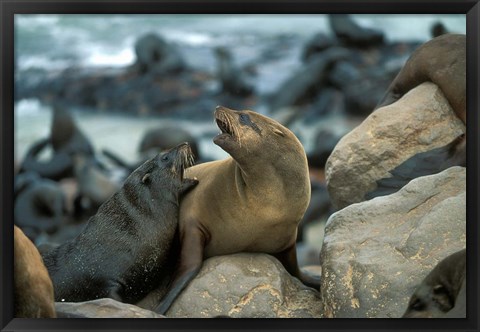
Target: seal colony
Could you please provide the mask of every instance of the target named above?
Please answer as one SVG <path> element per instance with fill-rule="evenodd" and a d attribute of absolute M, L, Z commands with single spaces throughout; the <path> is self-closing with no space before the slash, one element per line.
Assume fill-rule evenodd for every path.
<path fill-rule="evenodd" d="M 215 121 L 222 132 L 212 141 L 230 154 L 229 158 L 193 166 L 186 171 L 186 176 L 198 178 L 199 182 L 198 186 L 183 198 L 179 216 L 179 231 L 181 242 L 180 260 L 171 285 L 167 293 L 155 311 L 164 314 L 176 298 L 184 288 L 197 274 L 202 266 L 203 260 L 209 257 L 244 252 L 262 252 L 272 254 L 279 259 L 289 273 L 300 279 L 309 286 L 318 288 L 318 281 L 309 278 L 301 273 L 297 263 L 296 248 L 297 227 L 307 209 L 310 198 L 310 184 L 306 154 L 299 140 L 291 131 L 272 119 L 249 110 L 238 111 L 219 106 L 215 110 Z"/>
<path fill-rule="evenodd" d="M 118 301 L 132 303 L 140 299 L 159 284 L 178 224 L 179 197 L 198 183 L 195 179 L 184 178 L 183 174 L 185 169 L 193 164 L 193 159 L 189 145 L 185 143 L 144 163 L 127 178 L 122 188 L 101 205 L 96 215 L 90 218 L 86 227 L 78 237 L 44 254 L 44 261 L 53 282 L 56 301 L 79 302 L 105 297 L 109 297 Z"/>

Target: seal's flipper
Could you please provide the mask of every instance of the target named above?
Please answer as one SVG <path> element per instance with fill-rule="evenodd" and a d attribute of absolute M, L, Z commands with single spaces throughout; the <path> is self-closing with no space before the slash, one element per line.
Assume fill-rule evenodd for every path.
<path fill-rule="evenodd" d="M 121 284 L 112 282 L 112 285 L 108 292 L 108 293 L 107 297 L 110 298 L 119 302 L 125 302 L 120 294 L 122 292 L 123 288 L 123 287 Z"/>
<path fill-rule="evenodd" d="M 73 172 L 73 160 L 71 156 L 65 153 L 58 153 L 53 155 L 53 156 L 49 161 L 43 162 L 36 159 L 35 154 L 27 154 L 24 161 L 22 165 L 22 171 L 29 171 L 37 173 L 41 177 L 57 180 L 70 176 Z"/>
<path fill-rule="evenodd" d="M 184 195 L 187 193 L 196 186 L 199 182 L 196 178 L 192 179 L 187 178 L 182 181 L 182 187 L 179 193 L 180 196 Z"/>
<path fill-rule="evenodd" d="M 119 166 L 126 169 L 130 173 L 134 171 L 139 165 L 134 165 L 130 164 L 117 155 L 113 152 L 107 149 L 102 149 L 102 154 L 108 158 L 118 166 Z"/>
<path fill-rule="evenodd" d="M 317 290 L 319 290 L 320 286 L 320 280 L 306 275 L 299 269 L 297 260 L 296 247 L 295 243 L 283 251 L 279 253 L 272 255 L 277 258 L 291 275 L 301 280 L 304 284 Z"/>
<path fill-rule="evenodd" d="M 365 197 L 368 200 L 375 197 L 388 195 L 397 191 L 403 187 L 413 179 L 418 177 L 435 174 L 453 166 L 466 166 L 466 139 L 465 135 L 461 135 L 449 144 L 445 146 L 421 153 L 415 155 L 405 161 L 394 169 L 390 171 L 391 177 L 378 180 L 376 189 L 366 194 Z"/>
<path fill-rule="evenodd" d="M 164 315 L 177 297 L 193 278 L 197 275 L 201 268 L 203 263 L 203 257 L 204 247 L 206 243 L 206 235 L 198 228 L 191 227 L 186 229 L 187 231 L 180 235 L 181 241 L 181 248 L 180 261 L 177 268 L 172 282 L 167 293 L 154 311 L 160 314 Z"/>

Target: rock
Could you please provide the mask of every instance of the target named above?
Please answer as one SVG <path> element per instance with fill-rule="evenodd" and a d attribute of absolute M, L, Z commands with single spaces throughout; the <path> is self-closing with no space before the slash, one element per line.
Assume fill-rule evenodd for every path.
<path fill-rule="evenodd" d="M 365 195 L 376 188 L 376 181 L 388 177 L 391 170 L 413 156 L 446 145 L 465 132 L 465 126 L 452 110 L 440 89 L 434 83 L 426 82 L 412 90 L 394 104 L 378 109 L 374 112 L 360 125 L 341 139 L 327 161 L 326 168 L 327 187 L 334 207 L 340 209 L 354 203 L 365 200 Z"/>
<path fill-rule="evenodd" d="M 141 308 L 130 304 L 119 302 L 109 298 L 98 299 L 90 301 L 74 303 L 75 302 L 55 302 L 55 308 L 58 316 L 67 318 L 71 317 L 96 318 L 165 318 L 165 316 L 160 315 L 152 311 Z"/>
<path fill-rule="evenodd" d="M 333 212 L 329 195 L 325 185 L 323 182 L 312 180 L 311 183 L 311 198 L 309 204 L 301 221 L 298 226 L 297 235 L 297 242 L 305 241 L 305 233 L 307 227 L 312 223 L 320 221 L 324 218 L 326 220 L 329 215 Z"/>
<path fill-rule="evenodd" d="M 309 167 L 320 168 L 324 168 L 328 158 L 341 138 L 339 134 L 328 128 L 322 128 L 324 129 L 319 129 L 313 141 L 313 146 L 311 150 L 307 154 L 308 163 Z"/>
<path fill-rule="evenodd" d="M 354 81 L 363 79 L 363 77 L 360 73 L 359 69 L 350 62 L 346 61 L 340 61 L 335 63 L 330 73 L 329 78 L 330 83 L 335 86 L 343 90 L 348 86 Z"/>
<path fill-rule="evenodd" d="M 331 48 L 323 52 L 314 56 L 303 66 L 289 77 L 285 81 L 270 97 L 270 107 L 272 111 L 278 110 L 282 108 L 302 103 L 316 95 L 319 89 L 321 89 L 327 80 L 330 68 L 333 64 L 340 60 L 346 59 L 350 55 L 349 51 L 343 48 Z"/>
<path fill-rule="evenodd" d="M 466 243 L 466 169 L 462 167 L 453 167 L 441 173 L 418 178 L 413 180 L 399 191 L 391 195 L 352 205 L 332 215 L 327 223 L 324 241 L 320 257 L 323 272 L 320 290 L 324 307 L 324 317 L 373 318 L 394 318 L 401 317 L 408 305 L 409 298 L 417 286 L 436 264 L 445 257 L 465 247 Z"/>
<path fill-rule="evenodd" d="M 296 243 L 297 255 L 298 266 L 302 268 L 303 271 L 306 266 L 307 267 L 315 266 L 319 264 L 319 249 L 309 244 L 305 241 Z M 321 276 L 321 267 L 319 273 Z"/>
<path fill-rule="evenodd" d="M 167 317 L 178 317 L 201 318 L 225 315 L 235 318 L 310 318 L 321 316 L 322 309 L 319 292 L 304 285 L 297 279 L 289 275 L 278 260 L 268 254 L 257 254 L 241 253 L 232 255 L 213 257 L 206 260 L 198 275 L 179 296 L 167 313 Z"/>
<path fill-rule="evenodd" d="M 311 39 L 307 41 L 303 50 L 301 57 L 303 61 L 309 61 L 310 57 L 315 54 L 320 53 L 333 46 L 335 46 L 336 42 L 335 40 L 323 33 L 320 32 L 313 35 Z"/>

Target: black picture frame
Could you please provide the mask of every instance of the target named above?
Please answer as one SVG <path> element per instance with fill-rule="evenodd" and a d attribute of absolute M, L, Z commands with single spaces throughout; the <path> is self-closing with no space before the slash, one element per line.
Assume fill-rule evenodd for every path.
<path fill-rule="evenodd" d="M 329 331 L 366 329 L 371 330 L 427 331 L 432 330 L 478 330 L 478 240 L 480 236 L 478 229 L 479 212 L 477 194 L 479 186 L 478 120 L 479 100 L 479 30 L 480 4 L 476 1 L 378 1 L 331 1 L 305 0 L 301 1 L 287 0 L 232 1 L 228 0 L 194 0 L 164 1 L 158 0 L 131 2 L 104 0 L 100 1 L 88 0 L 77 1 L 59 0 L 41 1 L 1 0 L 1 54 L 2 58 L 0 100 L 1 148 L 0 209 L 2 217 L 0 228 L 1 247 L 0 270 L 1 301 L 0 306 L 0 331 L 52 331 L 157 330 L 173 331 L 188 330 L 253 330 L 311 331 L 316 330 Z M 86 14 L 164 13 L 243 14 L 261 13 L 292 14 L 312 13 L 427 14 L 465 14 L 467 18 L 467 140 L 467 161 L 468 165 L 467 180 L 467 286 L 468 292 L 467 319 L 401 319 L 249 319 L 232 320 L 210 319 L 100 319 L 23 319 L 13 318 L 13 192 L 14 156 L 13 152 L 14 120 L 13 112 L 14 104 L 14 14 L 55 14 L 81 13 Z"/>

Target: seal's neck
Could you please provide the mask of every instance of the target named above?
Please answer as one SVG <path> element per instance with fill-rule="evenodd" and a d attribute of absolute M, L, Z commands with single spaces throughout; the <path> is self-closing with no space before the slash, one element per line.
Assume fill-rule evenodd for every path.
<path fill-rule="evenodd" d="M 310 192 L 308 173 L 308 167 L 305 159 L 299 156 L 293 160 L 289 160 L 281 158 L 267 162 L 264 160 L 261 162 L 253 162 L 251 161 L 243 163 L 233 160 L 231 161 L 235 163 L 235 177 L 238 188 L 248 188 L 248 191 L 239 192 L 247 196 L 247 192 L 252 194 L 256 197 L 261 199 L 269 195 L 285 195 L 289 197 L 303 197 L 306 192 Z M 275 193 L 266 191 L 266 189 L 275 188 Z"/>

